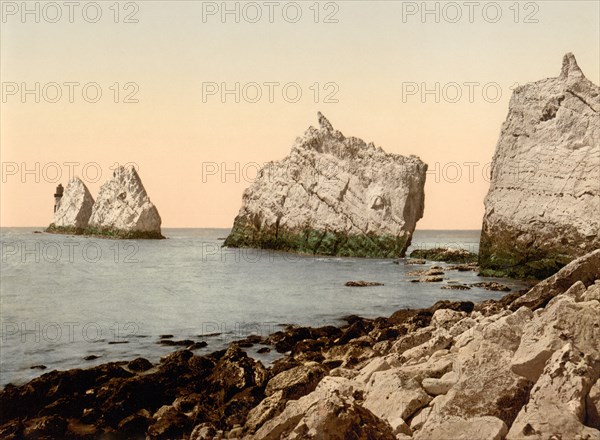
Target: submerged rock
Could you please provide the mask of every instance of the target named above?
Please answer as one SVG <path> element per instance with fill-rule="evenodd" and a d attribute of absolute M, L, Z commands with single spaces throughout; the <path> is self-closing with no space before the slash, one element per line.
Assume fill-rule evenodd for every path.
<path fill-rule="evenodd" d="M 423 276 L 422 278 L 410 280 L 414 283 L 423 282 L 439 282 L 443 281 L 443 277 L 439 276 Z"/>
<path fill-rule="evenodd" d="M 75 176 L 69 181 L 57 206 L 54 216 L 54 221 L 47 231 L 52 232 L 63 230 L 66 232 L 76 233 L 87 228 L 89 219 L 92 213 L 94 200 L 88 189 L 82 180 Z"/>
<path fill-rule="evenodd" d="M 161 218 L 156 208 L 149 198 L 139 176 L 134 167 L 129 168 L 119 167 L 114 171 L 112 179 L 102 185 L 94 206 L 89 222 L 89 233 L 127 238 L 164 238 L 161 234 Z"/>
<path fill-rule="evenodd" d="M 478 258 L 477 254 L 470 252 L 464 249 L 444 248 L 434 248 L 432 249 L 417 249 L 410 253 L 411 258 L 423 259 L 435 261 L 442 261 L 452 263 L 476 263 Z"/>
<path fill-rule="evenodd" d="M 255 181 L 244 193 L 242 206 L 235 220 L 232 231 L 225 241 L 224 246 L 266 248 L 314 254 L 390 258 L 403 256 L 410 243 L 416 223 L 423 215 L 424 203 L 424 187 L 427 165 L 415 156 L 406 157 L 386 152 L 355 137 L 348 138 L 333 128 L 327 119 L 319 113 L 319 128 L 310 127 L 302 137 L 297 139 L 289 156 L 280 161 L 267 164 L 259 173 Z"/>
<path fill-rule="evenodd" d="M 573 259 L 600 247 L 600 182 L 599 173 L 600 151 L 600 116 L 599 87 L 585 78 L 571 53 L 564 56 L 562 70 L 559 76 L 520 86 L 514 91 L 493 159 L 491 184 L 486 199 L 480 246 L 480 262 L 482 274 L 488 276 L 530 277 L 540 279 L 550 276 Z"/>
<path fill-rule="evenodd" d="M 349 281 L 345 283 L 345 286 L 352 287 L 361 287 L 378 286 L 382 286 L 385 284 L 377 282 L 364 281 L 360 280 L 361 281 Z"/>
<path fill-rule="evenodd" d="M 507 292 L 511 290 L 508 286 L 495 282 L 479 282 L 471 284 L 472 286 L 482 288 L 486 290 L 493 291 L 505 291 Z"/>

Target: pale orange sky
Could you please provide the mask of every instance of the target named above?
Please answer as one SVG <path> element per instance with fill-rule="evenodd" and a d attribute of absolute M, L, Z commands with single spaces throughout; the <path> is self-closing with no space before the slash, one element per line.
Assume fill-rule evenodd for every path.
<path fill-rule="evenodd" d="M 216 16 L 202 17 L 203 2 L 137 2 L 136 23 L 123 23 L 126 3 L 120 3 L 119 23 L 114 22 L 113 2 L 102 2 L 102 18 L 96 23 L 88 23 L 79 11 L 53 24 L 45 20 L 55 16 L 49 9 L 37 24 L 29 15 L 25 24 L 19 15 L 5 14 L 0 33 L 0 73 L 4 91 L 0 119 L 0 150 L 3 169 L 0 212 L 1 226 L 45 226 L 52 221 L 55 163 L 60 165 L 63 186 L 67 180 L 70 162 L 78 163 L 76 169 L 94 195 L 110 174 L 111 164 L 135 162 L 152 201 L 158 206 L 165 227 L 230 227 L 241 203 L 241 195 L 255 171 L 255 164 L 284 158 L 295 140 L 311 125 L 316 125 L 316 111 L 322 111 L 337 129 L 398 154 L 415 154 L 429 164 L 424 215 L 417 229 L 479 229 L 483 213 L 483 200 L 489 186 L 481 171 L 491 160 L 501 125 L 507 114 L 510 86 L 559 75 L 563 54 L 573 52 L 586 76 L 598 84 L 600 75 L 599 3 L 595 1 L 536 1 L 537 11 L 520 2 L 517 24 L 512 2 L 501 2 L 502 18 L 492 24 L 476 9 L 472 24 L 465 15 L 458 23 L 447 23 L 440 8 L 440 24 L 430 15 L 424 24 L 418 15 L 402 17 L 407 2 L 336 2 L 338 23 L 322 23 L 333 7 L 320 3 L 319 23 L 314 22 L 313 2 L 302 3 L 302 19 L 290 24 L 276 11 L 273 24 L 265 17 L 258 23 L 222 21 Z M 202 99 L 203 82 L 228 83 L 298 83 L 303 93 L 298 103 L 285 102 L 278 87 L 273 102 L 269 102 L 265 85 L 260 102 L 221 102 L 219 95 Z M 433 86 L 457 82 L 464 96 L 457 103 L 437 102 L 431 94 L 423 104 L 419 95 L 402 97 L 408 82 Z M 10 82 L 33 88 L 35 84 L 59 83 L 64 96 L 57 103 L 33 102 L 33 94 L 22 104 L 20 95 L 9 95 Z M 77 87 L 72 104 L 68 99 L 66 82 L 98 83 L 103 93 L 98 103 L 86 103 Z M 123 90 L 124 83 L 136 82 L 138 103 L 115 103 L 112 85 L 118 82 L 121 88 L 120 102 L 131 89 Z M 482 85 L 497 82 L 503 93 L 497 102 L 487 102 L 482 95 Z M 324 102 L 326 82 L 337 84 L 336 103 Z M 239 173 L 203 175 L 203 169 L 234 169 L 238 163 Z M 98 163 L 103 176 L 95 183 L 95 165 L 87 165 L 88 176 L 81 174 L 83 164 Z M 454 183 L 443 178 L 456 179 L 452 163 L 461 164 L 462 176 Z M 476 82 L 474 102 L 469 102 L 467 82 Z M 311 86 L 315 83 L 321 84 L 317 103 Z M 470 182 L 466 162 L 473 163 L 474 177 Z M 525 17 L 531 14 L 538 23 L 525 23 Z M 450 99 L 456 89 L 445 88 Z M 47 87 L 50 100 L 55 92 Z"/>

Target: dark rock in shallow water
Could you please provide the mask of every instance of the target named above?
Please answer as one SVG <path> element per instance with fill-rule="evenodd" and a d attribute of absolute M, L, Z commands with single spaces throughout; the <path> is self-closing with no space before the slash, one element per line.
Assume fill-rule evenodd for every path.
<path fill-rule="evenodd" d="M 336 344 L 345 344 L 352 340 L 368 334 L 373 328 L 373 324 L 369 320 L 361 319 L 355 321 L 343 330 L 342 336 L 336 340 Z"/>
<path fill-rule="evenodd" d="M 84 360 L 89 361 L 94 360 L 99 358 L 99 356 L 95 355 L 88 355 L 83 358 Z"/>
<path fill-rule="evenodd" d="M 443 286 L 440 288 L 447 290 L 470 290 L 470 287 L 466 285 L 460 284 L 448 284 Z"/>
<path fill-rule="evenodd" d="M 456 270 L 460 272 L 471 271 L 478 271 L 479 267 L 477 263 L 465 263 L 467 264 L 462 264 L 452 265 L 445 268 L 448 270 Z"/>
<path fill-rule="evenodd" d="M 268 353 L 272 350 L 268 347 L 262 347 L 256 351 L 260 354 Z"/>
<path fill-rule="evenodd" d="M 406 259 L 404 264 L 407 265 L 422 265 L 426 264 L 426 260 L 425 259 L 421 259 L 411 258 L 410 259 Z"/>
<path fill-rule="evenodd" d="M 249 348 L 254 346 L 254 343 L 250 342 L 246 340 L 238 340 L 240 341 L 235 341 L 234 344 L 241 348 Z"/>
<path fill-rule="evenodd" d="M 492 291 L 507 291 L 505 292 L 512 290 L 507 286 L 499 283 L 493 282 L 479 282 L 477 283 L 473 283 L 472 286 L 481 288 Z"/>
<path fill-rule="evenodd" d="M 407 276 L 439 276 L 444 275 L 444 271 L 441 268 L 437 267 L 430 267 L 432 268 L 419 270 L 411 271 L 406 273 Z"/>
<path fill-rule="evenodd" d="M 440 300 L 435 303 L 431 306 L 429 310 L 433 313 L 440 309 L 447 309 L 451 310 L 464 312 L 468 313 L 472 312 L 475 306 L 474 302 L 468 301 L 458 301 Z"/>
<path fill-rule="evenodd" d="M 382 286 L 385 284 L 377 282 L 364 281 L 360 280 L 361 281 L 349 281 L 345 283 L 345 286 L 350 287 L 359 287 L 378 286 Z"/>
<path fill-rule="evenodd" d="M 144 358 L 139 357 L 133 360 L 128 363 L 127 366 L 131 371 L 139 372 L 146 371 L 152 368 L 153 366 L 151 362 Z"/>
<path fill-rule="evenodd" d="M 188 339 L 184 340 L 183 340 L 162 339 L 158 343 L 162 345 L 173 346 L 177 346 L 186 347 L 190 346 L 194 344 L 194 341 Z"/>
<path fill-rule="evenodd" d="M 212 332 L 214 333 L 210 333 L 197 335 L 197 337 L 201 338 L 212 337 L 220 336 L 223 333 L 217 332 Z"/>
<path fill-rule="evenodd" d="M 266 339 L 266 343 L 274 345 L 277 352 L 282 353 L 289 352 L 296 343 L 302 340 L 311 338 L 311 329 L 307 327 L 292 327 L 282 331 L 275 332 Z"/>
<path fill-rule="evenodd" d="M 414 283 L 425 282 L 439 282 L 443 281 L 443 277 L 439 276 L 423 276 L 422 278 L 410 280 Z"/>
<path fill-rule="evenodd" d="M 477 254 L 472 253 L 464 249 L 444 248 L 436 248 L 432 249 L 417 249 L 413 251 L 410 256 L 413 258 L 452 263 L 477 263 L 478 258 Z"/>
<path fill-rule="evenodd" d="M 198 341 L 200 342 L 195 342 L 187 348 L 190 350 L 195 350 L 203 348 L 207 346 L 208 345 L 207 342 L 203 341 Z"/>
<path fill-rule="evenodd" d="M 38 369 L 43 370 L 47 368 L 45 365 L 33 365 L 35 366 L 31 366 L 30 369 Z"/>

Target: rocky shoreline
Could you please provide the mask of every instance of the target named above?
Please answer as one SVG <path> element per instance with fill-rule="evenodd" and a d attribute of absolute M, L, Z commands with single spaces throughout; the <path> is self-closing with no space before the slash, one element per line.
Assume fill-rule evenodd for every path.
<path fill-rule="evenodd" d="M 256 335 L 231 343 L 227 349 L 200 356 L 187 349 L 174 352 L 155 365 L 142 358 L 121 362 L 113 362 L 87 369 L 50 372 L 21 386 L 7 385 L 0 393 L 0 437 L 4 439 L 34 438 L 109 439 L 132 438 L 170 439 L 174 438 L 205 439 L 235 438 L 256 439 L 441 439 L 465 436 L 471 439 L 501 439 L 600 438 L 600 346 L 600 249 L 567 264 L 562 270 L 527 291 L 512 292 L 498 300 L 488 300 L 477 304 L 467 301 L 439 301 L 427 309 L 399 310 L 387 318 L 367 319 L 349 315 L 343 327 L 289 327 L 263 338 Z M 268 368 L 245 353 L 241 348 L 258 343 L 285 355 Z"/>

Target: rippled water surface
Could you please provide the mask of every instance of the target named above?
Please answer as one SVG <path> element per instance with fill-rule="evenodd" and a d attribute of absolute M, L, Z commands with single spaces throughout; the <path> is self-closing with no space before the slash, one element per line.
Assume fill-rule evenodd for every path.
<path fill-rule="evenodd" d="M 257 250 L 220 248 L 228 229 L 165 229 L 166 240 L 121 241 L 34 233 L 34 228 L 3 228 L 2 236 L 0 385 L 22 383 L 47 371 L 94 365 L 108 361 L 132 359 L 140 355 L 154 361 L 175 349 L 157 344 L 160 335 L 173 334 L 175 339 L 205 340 L 209 346 L 196 352 L 201 353 L 223 348 L 228 341 L 255 333 L 266 335 L 282 324 L 316 325 L 339 324 L 342 316 L 353 314 L 369 317 L 388 316 L 399 308 L 429 306 L 439 299 L 466 299 L 474 301 L 502 297 L 502 293 L 475 288 L 465 291 L 442 290 L 440 286 L 452 280 L 469 283 L 485 280 L 472 272 L 446 272 L 444 283 L 411 283 L 405 272 L 425 267 L 404 265 L 403 261 L 344 258 L 311 257 Z M 416 231 L 412 247 L 459 246 L 477 252 L 479 231 Z M 345 288 L 344 283 L 350 280 L 381 281 L 385 286 L 362 288 Z M 499 280 L 517 290 L 524 286 L 517 281 Z M 44 371 L 29 368 L 42 363 L 48 368 Z M 99 358 L 87 362 L 82 358 L 93 354 Z"/>

